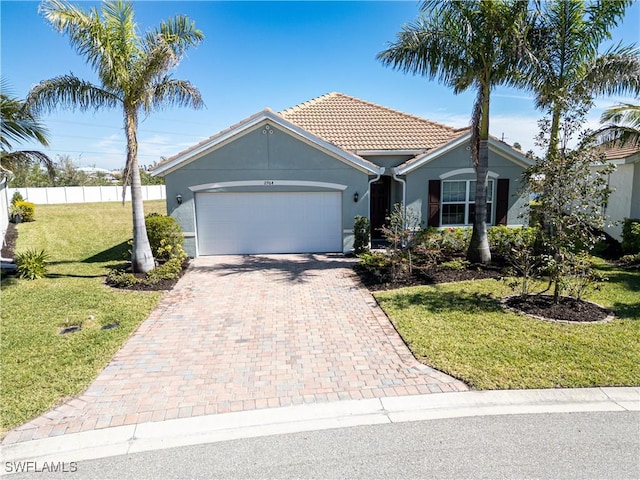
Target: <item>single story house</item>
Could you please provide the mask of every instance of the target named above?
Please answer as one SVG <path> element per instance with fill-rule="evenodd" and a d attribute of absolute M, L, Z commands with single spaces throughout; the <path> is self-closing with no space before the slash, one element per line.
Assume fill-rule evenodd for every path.
<path fill-rule="evenodd" d="M 395 203 L 401 203 L 416 212 L 424 226 L 467 226 L 472 223 L 475 176 L 471 157 L 469 128 L 458 129 L 339 93 L 330 93 L 277 113 L 266 109 L 160 163 L 152 172 L 165 178 L 168 212 L 180 223 L 185 235 L 185 248 L 190 256 L 225 254 L 348 252 L 353 248 L 353 225 L 356 214 L 369 217 L 375 238 Z M 532 160 L 493 137 L 489 144 L 489 224 L 522 225 L 528 199 L 519 192 L 519 177 Z"/>
<path fill-rule="evenodd" d="M 615 171 L 609 175 L 608 184 L 611 191 L 605 210 L 606 218 L 605 231 L 617 240 L 622 241 L 622 221 L 626 218 L 640 218 L 640 147 L 629 146 L 610 148 L 605 151 L 607 161 L 616 166 Z"/>

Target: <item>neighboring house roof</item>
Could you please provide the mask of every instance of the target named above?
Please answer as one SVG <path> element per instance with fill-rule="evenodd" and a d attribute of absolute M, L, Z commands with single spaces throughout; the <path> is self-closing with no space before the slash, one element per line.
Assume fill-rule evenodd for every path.
<path fill-rule="evenodd" d="M 218 133 L 179 153 L 159 163 L 152 171 L 153 176 L 165 174 L 195 160 L 227 143 L 238 136 L 248 132 L 260 125 L 269 122 L 280 127 L 284 130 L 306 142 L 324 151 L 334 157 L 360 170 L 375 174 L 382 173 L 384 169 L 361 157 L 340 148 L 290 122 L 278 114 L 267 108 Z"/>
<path fill-rule="evenodd" d="M 339 93 L 334 92 L 316 98 L 279 112 L 283 118 L 343 149 L 354 152 L 388 150 L 398 151 L 413 150 L 430 150 L 446 143 L 468 131 L 468 128 L 462 129 L 453 128 L 422 118 Z"/>
<path fill-rule="evenodd" d="M 640 147 L 628 145 L 623 147 L 613 147 L 605 149 L 604 152 L 607 160 L 612 161 L 616 163 L 622 163 L 619 161 L 628 159 L 632 161 L 628 163 L 632 163 L 640 159 Z"/>

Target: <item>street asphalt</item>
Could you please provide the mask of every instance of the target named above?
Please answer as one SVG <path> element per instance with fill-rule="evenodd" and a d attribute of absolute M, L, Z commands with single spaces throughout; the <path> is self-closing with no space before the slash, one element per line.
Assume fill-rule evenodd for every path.
<path fill-rule="evenodd" d="M 203 475 L 239 478 L 249 477 L 290 476 L 323 478 L 368 476 L 385 477 L 383 463 L 384 448 L 353 453 L 351 470 L 338 470 L 312 456 L 301 462 L 278 463 L 283 470 L 265 471 L 266 460 L 249 456 L 251 445 L 276 445 L 280 442 L 297 442 L 309 435 L 321 442 L 347 431 L 350 445 L 363 447 L 379 435 L 416 446 L 415 439 L 436 438 L 430 430 L 436 424 L 440 436 L 448 432 L 459 436 L 442 441 L 447 447 L 433 450 L 434 442 L 430 441 L 417 457 L 411 455 L 399 461 L 409 470 L 396 470 L 399 476 L 415 476 L 424 471 L 424 455 L 440 454 L 432 459 L 438 466 L 430 477 L 463 476 L 500 478 L 554 476 L 553 468 L 543 471 L 511 468 L 520 456 L 524 459 L 531 454 L 528 446 L 533 442 L 541 447 L 558 443 L 556 447 L 534 449 L 539 458 L 523 460 L 521 465 L 545 464 L 553 451 L 562 458 L 581 449 L 580 438 L 593 437 L 582 433 L 573 436 L 568 433 L 597 429 L 595 425 L 609 422 L 610 428 L 580 455 L 578 478 L 602 478 L 600 467 L 610 453 L 596 455 L 599 444 L 604 452 L 624 451 L 623 460 L 616 460 L 622 470 L 603 476 L 611 478 L 640 478 L 640 454 L 637 440 L 640 436 L 640 387 L 578 389 L 476 391 L 354 400 L 237 412 L 109 428 L 1 446 L 2 467 L 0 475 L 17 474 L 16 478 L 45 478 L 50 470 L 58 470 L 53 476 L 72 475 L 77 478 L 153 478 L 152 470 L 135 471 L 135 461 L 159 462 L 162 457 L 178 466 L 182 455 L 179 447 L 188 447 L 185 458 L 207 450 L 217 443 L 226 445 L 216 447 L 215 455 L 225 459 L 220 470 L 203 471 Z M 462 458 L 469 447 L 482 449 L 484 444 L 490 463 L 477 465 L 477 470 L 457 470 L 447 467 L 455 458 L 455 451 Z M 197 471 L 172 472 L 165 462 L 162 477 L 198 477 Z M 567 413 L 580 413 L 589 421 L 572 423 L 567 418 L 581 419 Z M 474 425 L 473 419 L 487 417 L 476 422 L 477 433 L 459 434 Z M 590 412 L 612 412 L 608 415 L 584 416 Z M 410 433 L 412 428 L 423 429 L 423 434 Z M 334 448 L 339 459 L 342 446 Z M 85 461 L 105 458 L 104 463 Z M 504 449 L 505 462 L 498 461 Z M 568 421 L 570 425 L 563 429 L 561 424 Z M 566 472 L 558 471 L 558 476 L 563 477 Z M 202 464 L 202 458 L 193 467 Z M 85 475 L 79 470 L 86 467 Z"/>

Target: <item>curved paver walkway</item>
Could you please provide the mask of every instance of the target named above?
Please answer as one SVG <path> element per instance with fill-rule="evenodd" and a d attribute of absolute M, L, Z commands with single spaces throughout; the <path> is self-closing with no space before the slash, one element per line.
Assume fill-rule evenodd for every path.
<path fill-rule="evenodd" d="M 2 443 L 6 444 L 83 431 L 130 424 L 228 412 L 318 402 L 467 390 L 465 384 L 416 361 L 368 291 L 360 285 L 351 268 L 354 261 L 337 255 L 268 255 L 246 256 L 202 257 L 195 260 L 187 273 L 163 299 L 86 391 L 75 399 L 9 432 Z"/>

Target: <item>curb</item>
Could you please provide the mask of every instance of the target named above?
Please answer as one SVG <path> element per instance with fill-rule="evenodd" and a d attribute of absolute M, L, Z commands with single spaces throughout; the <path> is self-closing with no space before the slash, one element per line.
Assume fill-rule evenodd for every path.
<path fill-rule="evenodd" d="M 238 412 L 138 424 L 71 434 L 8 445 L 0 447 L 3 464 L 19 462 L 72 462 L 184 446 L 272 435 L 376 424 L 477 416 L 574 412 L 640 411 L 640 387 L 599 387 L 578 389 L 518 390 L 454 392 L 431 395 L 420 395 L 344 401 Z M 0 475 L 6 474 L 4 468 Z"/>

